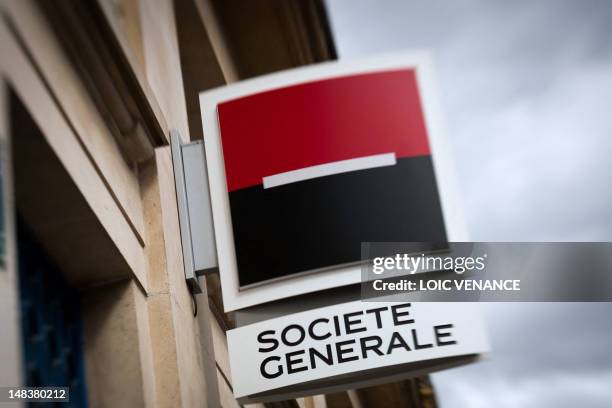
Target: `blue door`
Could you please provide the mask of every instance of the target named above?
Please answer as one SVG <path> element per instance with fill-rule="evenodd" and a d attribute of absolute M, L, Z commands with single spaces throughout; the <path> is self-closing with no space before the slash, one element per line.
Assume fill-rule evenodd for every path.
<path fill-rule="evenodd" d="M 53 406 L 64 407 L 87 407 L 87 398 L 84 371 L 83 344 L 83 333 L 80 315 L 80 295 L 65 279 L 62 273 L 47 255 L 42 247 L 23 221 L 19 221 L 17 228 L 21 319 L 22 345 L 24 364 L 24 385 L 29 386 L 70 386 L 70 403 L 53 402 L 45 403 L 32 403 L 33 407 Z"/>

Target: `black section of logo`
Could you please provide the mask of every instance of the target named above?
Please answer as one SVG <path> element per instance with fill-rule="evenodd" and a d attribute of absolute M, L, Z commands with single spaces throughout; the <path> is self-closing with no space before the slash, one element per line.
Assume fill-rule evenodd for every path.
<path fill-rule="evenodd" d="M 446 235 L 431 156 L 421 157 L 399 158 L 396 165 L 357 171 L 312 179 L 267 189 L 260 185 L 229 193 L 234 239 L 241 287 L 303 272 L 323 269 L 361 261 L 361 242 L 446 242 Z"/>

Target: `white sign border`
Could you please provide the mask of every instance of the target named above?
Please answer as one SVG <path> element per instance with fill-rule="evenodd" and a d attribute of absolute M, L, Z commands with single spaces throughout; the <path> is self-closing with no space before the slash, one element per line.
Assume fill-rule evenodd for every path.
<path fill-rule="evenodd" d="M 270 282 L 250 288 L 240 290 L 224 164 L 217 107 L 220 103 L 266 91 L 309 82 L 352 75 L 408 68 L 415 68 L 433 161 L 434 168 L 448 240 L 452 242 L 468 241 L 465 221 L 456 186 L 454 167 L 445 134 L 443 120 L 438 103 L 437 89 L 434 78 L 432 61 L 429 53 L 421 51 L 356 60 L 328 62 L 290 70 L 259 77 L 200 93 L 200 102 L 212 207 L 224 308 L 228 312 L 272 301 L 336 287 L 359 283 L 361 278 L 360 265 L 343 267 Z M 330 274 L 333 274 L 333 284 L 330 285 Z"/>

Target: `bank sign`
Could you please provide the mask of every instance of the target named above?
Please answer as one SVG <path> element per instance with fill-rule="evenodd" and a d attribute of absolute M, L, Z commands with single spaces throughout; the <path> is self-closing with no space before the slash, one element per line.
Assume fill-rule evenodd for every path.
<path fill-rule="evenodd" d="M 355 301 L 268 320 L 232 330 L 227 333 L 230 358 L 233 390 L 237 398 L 253 396 L 265 401 L 266 392 L 276 397 L 285 390 L 291 396 L 290 387 L 299 384 L 311 384 L 308 391 L 326 391 L 325 383 L 333 390 L 333 379 L 352 373 L 361 373 L 352 380 L 357 383 L 368 384 L 382 372 L 403 372 L 404 376 L 410 372 L 412 363 L 428 361 L 435 363 L 427 366 L 426 371 L 442 368 L 454 358 L 465 356 L 472 356 L 488 351 L 489 347 L 477 303 L 396 303 Z"/>
<path fill-rule="evenodd" d="M 205 148 L 223 299 L 225 311 L 231 311 L 285 298 L 360 282 L 361 242 L 431 242 L 466 241 L 459 204 L 455 198 L 453 174 L 436 105 L 435 87 L 428 58 L 421 53 L 354 62 L 333 62 L 279 73 L 244 81 L 200 94 Z"/>
<path fill-rule="evenodd" d="M 333 304 L 335 288 L 361 283 L 362 242 L 408 242 L 439 243 L 468 241 L 458 200 L 455 193 L 452 167 L 438 111 L 431 65 L 425 54 L 413 54 L 358 61 L 325 63 L 248 80 L 200 94 L 205 153 L 218 262 L 225 311 L 273 317 L 234 329 L 227 332 L 233 392 L 241 403 L 270 401 L 394 381 L 467 362 L 489 349 L 476 304 L 348 302 L 286 315 L 276 301 L 302 295 L 311 297 L 318 306 Z M 248 309 L 255 306 L 268 311 L 262 314 Z"/>

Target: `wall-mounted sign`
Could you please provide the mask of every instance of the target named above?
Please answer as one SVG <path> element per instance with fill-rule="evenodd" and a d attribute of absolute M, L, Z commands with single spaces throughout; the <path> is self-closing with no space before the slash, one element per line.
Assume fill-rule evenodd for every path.
<path fill-rule="evenodd" d="M 416 375 L 418 368 L 430 372 L 458 362 L 458 358 L 472 356 L 488 351 L 489 345 L 478 310 L 478 303 L 396 303 L 355 301 L 272 319 L 228 331 L 232 382 L 235 396 L 244 402 L 282 399 L 294 395 L 326 392 L 337 384 L 349 381 L 365 385 L 390 375 L 407 377 Z"/>
<path fill-rule="evenodd" d="M 453 187 L 452 172 L 435 104 L 434 88 L 428 58 L 420 54 L 347 63 L 333 62 L 266 76 L 200 94 L 206 155 L 224 306 L 229 311 L 292 296 L 359 282 L 360 276 L 361 242 L 433 242 L 466 240 Z"/>

